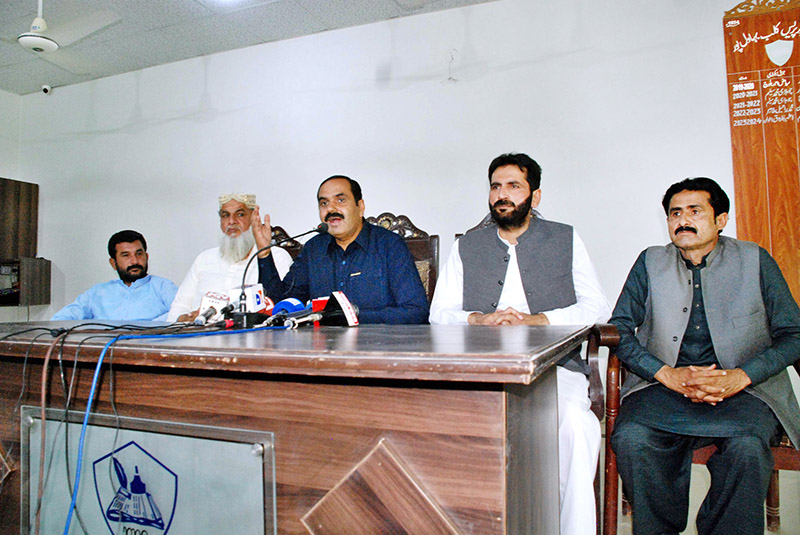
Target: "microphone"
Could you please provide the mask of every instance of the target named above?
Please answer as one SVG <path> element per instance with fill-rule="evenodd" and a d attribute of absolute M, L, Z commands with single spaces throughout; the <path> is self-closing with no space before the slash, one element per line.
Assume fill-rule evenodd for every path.
<path fill-rule="evenodd" d="M 211 319 L 218 315 L 221 315 L 225 307 L 229 306 L 229 300 L 228 296 L 219 293 L 211 292 L 207 292 L 202 298 L 201 303 L 199 308 L 202 312 L 194 319 L 193 324 L 198 325 L 204 325 Z"/>
<path fill-rule="evenodd" d="M 282 325 L 285 320 L 291 315 L 296 315 L 304 313 L 306 309 L 305 305 L 299 300 L 295 298 L 288 298 L 276 303 L 272 310 L 272 316 L 267 321 L 268 326 L 278 325 Z"/>
<path fill-rule="evenodd" d="M 233 288 L 228 291 L 230 302 L 236 306 L 235 310 L 240 310 L 248 312 L 257 312 L 269 314 L 274 305 L 273 301 L 264 295 L 263 286 L 259 283 L 248 285 L 242 288 L 238 287 Z M 246 297 L 242 302 L 242 295 Z"/>
<path fill-rule="evenodd" d="M 274 305 L 273 301 L 264 295 L 262 284 L 258 283 L 253 285 L 249 285 L 240 290 L 246 296 L 246 300 L 238 299 L 235 296 L 239 288 L 233 288 L 228 292 L 232 303 L 223 310 L 225 319 L 231 319 L 236 327 L 249 328 L 262 324 L 268 319 L 272 312 Z"/>
<path fill-rule="evenodd" d="M 318 322 L 322 325 L 347 326 L 354 326 L 358 325 L 358 306 L 350 302 L 343 292 L 339 291 L 332 292 L 324 309 L 320 311 L 308 310 L 294 314 L 290 314 L 282 324 L 290 329 L 296 329 L 300 324 Z"/>
<path fill-rule="evenodd" d="M 293 240 L 312 233 L 325 233 L 328 229 L 328 223 L 322 222 L 314 228 L 310 230 L 292 237 L 282 239 L 257 250 L 247 263 L 242 278 L 242 293 L 240 297 L 241 304 L 246 301 L 246 296 L 244 291 L 247 272 L 254 259 L 258 257 L 258 254 L 282 243 Z M 240 305 L 240 312 L 244 312 L 243 305 Z"/>
<path fill-rule="evenodd" d="M 276 303 L 272 310 L 272 315 L 277 315 L 282 314 L 286 315 L 304 311 L 306 307 L 298 298 L 288 298 Z"/>

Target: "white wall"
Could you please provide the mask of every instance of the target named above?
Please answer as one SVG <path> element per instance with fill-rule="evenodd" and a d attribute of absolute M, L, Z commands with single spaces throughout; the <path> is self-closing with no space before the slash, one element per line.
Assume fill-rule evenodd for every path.
<path fill-rule="evenodd" d="M 638 252 L 647 245 L 668 241 L 659 199 L 669 184 L 690 175 L 712 176 L 733 196 L 722 23 L 723 12 L 734 4 L 731 0 L 636 2 L 502 0 L 493 3 L 347 29 L 180 62 L 21 98 L 18 179 L 40 183 L 39 254 L 53 260 L 53 306 L 32 312 L 34 319 L 45 319 L 87 287 L 115 276 L 108 265 L 104 246 L 111 233 L 123 228 L 139 229 L 148 239 L 152 273 L 180 282 L 197 252 L 217 243 L 216 195 L 231 190 L 255 192 L 276 223 L 297 234 L 318 222 L 314 196 L 319 181 L 334 173 L 345 173 L 362 182 L 368 214 L 391 211 L 408 215 L 419 227 L 442 236 L 442 262 L 447 257 L 454 235 L 477 223 L 487 211 L 487 165 L 500 152 L 525 151 L 544 167 L 542 211 L 546 217 L 574 224 L 587 244 L 612 304 Z M 458 51 L 448 72 L 450 50 Z M 444 84 L 450 74 L 459 81 Z"/>
<path fill-rule="evenodd" d="M 19 170 L 18 162 L 19 142 L 19 123 L 20 97 L 16 95 L 0 90 L 0 177 L 9 178 L 15 178 Z"/>
<path fill-rule="evenodd" d="M 19 125 L 20 103 L 21 97 L 0 90 L 0 177 L 15 179 L 19 179 L 19 153 L 20 147 L 19 142 L 20 132 Z M 0 307 L 0 322 L 27 321 L 29 310 L 25 308 L 13 307 Z M 46 307 L 32 307 L 31 310 L 39 309 L 43 312 Z M 1 235 L 0 239 L 5 239 Z"/>

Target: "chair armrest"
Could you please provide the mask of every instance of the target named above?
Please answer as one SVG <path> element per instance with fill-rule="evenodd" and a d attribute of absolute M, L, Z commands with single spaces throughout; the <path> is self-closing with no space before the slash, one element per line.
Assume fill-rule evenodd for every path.
<path fill-rule="evenodd" d="M 619 344 L 620 338 L 619 332 L 615 326 L 610 324 L 595 324 L 592 328 L 592 332 L 591 336 L 596 337 L 598 341 L 598 345 L 613 348 Z"/>
<path fill-rule="evenodd" d="M 589 394 L 591 402 L 591 410 L 594 412 L 598 419 L 602 421 L 605 410 L 604 405 L 604 399 L 602 383 L 599 370 L 599 347 L 603 346 L 609 348 L 609 354 L 613 354 L 613 348 L 619 343 L 619 334 L 615 326 L 608 324 L 596 324 L 592 328 L 587 345 L 587 358 L 590 366 L 589 387 Z"/>

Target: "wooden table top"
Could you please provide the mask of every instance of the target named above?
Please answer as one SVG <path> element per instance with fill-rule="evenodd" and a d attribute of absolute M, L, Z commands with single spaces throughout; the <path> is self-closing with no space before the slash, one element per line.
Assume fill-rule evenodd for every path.
<path fill-rule="evenodd" d="M 391 379 L 529 384 L 563 356 L 586 340 L 591 326 L 504 326 L 430 325 L 364 325 L 353 328 L 334 327 L 264 330 L 179 338 L 122 339 L 116 342 L 105 360 L 112 359 L 114 365 L 150 366 L 176 369 L 223 370 L 232 372 Z M 45 329 L 73 326 L 81 322 L 0 323 L 0 354 L 8 358 L 43 357 L 54 338 Z M 94 364 L 103 348 L 113 336 L 107 333 L 101 336 L 74 331 L 64 341 L 62 358 L 79 361 Z M 10 334 L 33 328 L 41 329 L 6 337 Z"/>

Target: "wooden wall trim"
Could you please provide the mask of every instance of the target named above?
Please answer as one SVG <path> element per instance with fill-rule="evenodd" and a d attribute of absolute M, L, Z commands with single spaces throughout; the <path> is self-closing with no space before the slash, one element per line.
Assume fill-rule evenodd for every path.
<path fill-rule="evenodd" d="M 739 4 L 730 10 L 725 12 L 724 20 L 731 18 L 735 18 L 745 16 L 778 11 L 800 7 L 800 0 L 748 0 Z"/>

